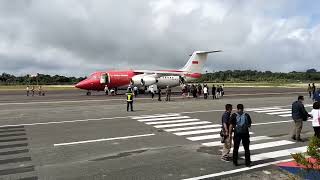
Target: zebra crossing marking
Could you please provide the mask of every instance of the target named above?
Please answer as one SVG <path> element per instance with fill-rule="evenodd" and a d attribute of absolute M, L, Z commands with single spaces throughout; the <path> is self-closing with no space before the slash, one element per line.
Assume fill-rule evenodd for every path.
<path fill-rule="evenodd" d="M 161 114 L 142 116 L 130 117 L 139 122 L 143 123 L 147 125 L 151 125 L 158 129 L 164 129 L 165 132 L 169 132 L 173 134 L 178 136 L 182 136 L 186 139 L 195 142 L 200 142 L 201 145 L 208 147 L 221 146 L 223 145 L 220 140 L 220 136 L 221 124 L 214 124 L 209 121 L 203 121 L 199 119 L 187 116 L 183 116 L 178 113 L 173 113 L 169 114 Z M 266 141 L 250 145 L 250 151 L 263 150 L 268 148 L 277 147 L 285 148 L 289 145 L 295 144 L 296 142 L 285 140 L 280 140 L 273 137 L 265 136 L 254 136 L 250 138 L 250 142 L 261 141 Z M 257 161 L 282 157 L 288 156 L 292 153 L 299 152 L 303 152 L 307 149 L 304 145 L 303 147 L 298 147 L 281 150 L 277 151 L 260 153 L 251 155 L 251 161 Z M 256 108 L 252 110 L 257 111 L 261 113 L 273 113 L 270 115 L 282 115 L 285 117 L 290 115 L 287 114 L 292 112 L 287 109 L 282 109 L 278 107 L 268 107 L 266 108 Z M 260 123 L 251 124 L 254 126 L 268 124 L 282 123 L 286 122 L 290 122 L 290 120 L 286 121 L 280 121 Z M 243 152 L 244 150 L 241 145 L 238 152 Z M 253 135 L 254 131 L 249 133 Z"/>
<path fill-rule="evenodd" d="M 8 127 L 0 127 L 0 150 L 1 148 L 0 157 L 0 179 L 5 178 L 16 179 L 17 174 L 19 174 L 20 179 L 31 179 L 36 180 L 39 178 L 36 175 L 34 166 L 32 164 L 32 159 L 29 153 L 28 145 L 28 139 L 26 135 L 24 126 L 12 126 Z M 16 133 L 18 132 L 24 132 L 22 133 Z M 3 134 L 8 133 L 10 134 Z"/>
<path fill-rule="evenodd" d="M 269 140 L 274 139 L 274 138 L 267 136 L 253 136 L 255 137 L 251 137 L 250 140 L 251 142 L 265 140 Z M 211 142 L 203 143 L 201 145 L 209 147 L 220 146 L 222 146 L 222 144 L 220 140 L 219 141 L 215 141 Z"/>

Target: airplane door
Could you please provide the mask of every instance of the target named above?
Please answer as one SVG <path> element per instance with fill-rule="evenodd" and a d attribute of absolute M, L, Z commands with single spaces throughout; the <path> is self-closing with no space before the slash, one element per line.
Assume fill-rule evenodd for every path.
<path fill-rule="evenodd" d="M 108 82 L 108 75 L 106 74 L 101 74 L 100 81 L 101 84 L 107 84 Z"/>

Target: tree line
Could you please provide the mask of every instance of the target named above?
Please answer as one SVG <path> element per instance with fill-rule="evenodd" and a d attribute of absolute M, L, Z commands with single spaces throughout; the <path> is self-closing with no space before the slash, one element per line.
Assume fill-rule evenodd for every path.
<path fill-rule="evenodd" d="M 314 69 L 310 69 L 305 72 L 295 72 L 295 71 L 287 73 L 281 72 L 262 71 L 248 70 L 236 70 L 220 71 L 211 73 L 207 73 L 203 75 L 201 79 L 198 81 L 203 82 L 289 82 L 287 83 L 294 82 L 309 82 L 320 81 L 320 72 L 318 72 Z"/>
<path fill-rule="evenodd" d="M 0 76 L 0 85 L 38 85 L 36 84 L 43 85 L 71 85 L 81 81 L 82 80 L 86 78 L 84 77 L 69 77 L 58 75 L 50 76 L 52 75 L 42 74 L 38 74 L 35 76 L 27 75 L 21 76 L 17 76 L 10 74 L 6 73 L 2 73 Z"/>
<path fill-rule="evenodd" d="M 309 82 L 320 81 L 320 72 L 318 72 L 314 69 L 310 69 L 305 72 L 295 72 L 295 71 L 287 73 L 281 72 L 262 71 L 250 70 L 233 70 L 221 71 L 209 73 L 205 73 L 197 82 Z M 70 85 L 75 84 L 85 79 L 87 77 L 69 77 L 58 75 L 54 75 L 38 74 L 34 77 L 30 75 L 20 76 L 16 76 L 11 74 L 5 73 L 0 74 L 0 85 L 34 85 L 38 84 L 43 85 Z"/>

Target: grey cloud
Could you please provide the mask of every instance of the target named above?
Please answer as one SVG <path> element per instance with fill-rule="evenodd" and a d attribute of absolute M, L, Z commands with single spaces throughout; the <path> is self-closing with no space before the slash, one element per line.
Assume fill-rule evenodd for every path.
<path fill-rule="evenodd" d="M 311 15 L 292 14 L 299 8 L 299 2 L 286 0 L 262 1 L 232 1 L 162 0 L 121 1 L 75 0 L 66 1 L 62 0 L 49 1 L 30 0 L 0 1 L 0 55 L 1 71 L 16 73 L 29 73 L 33 71 L 74 75 L 86 75 L 96 70 L 136 68 L 141 69 L 153 69 L 178 68 L 184 65 L 188 58 L 188 54 L 195 50 L 223 49 L 223 53 L 210 55 L 207 65 L 207 70 L 250 69 L 281 71 L 303 70 L 320 65 L 318 61 L 320 52 L 316 47 L 320 44 L 319 31 L 320 24 L 310 25 Z"/>

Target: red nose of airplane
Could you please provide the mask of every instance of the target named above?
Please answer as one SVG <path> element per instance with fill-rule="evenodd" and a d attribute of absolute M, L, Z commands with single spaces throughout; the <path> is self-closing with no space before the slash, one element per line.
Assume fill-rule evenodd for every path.
<path fill-rule="evenodd" d="M 74 86 L 77 88 L 81 89 L 85 89 L 86 85 L 87 87 L 87 82 L 86 81 L 82 81 L 78 83 Z"/>

